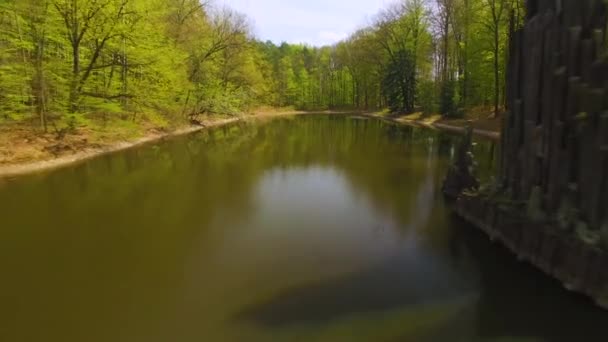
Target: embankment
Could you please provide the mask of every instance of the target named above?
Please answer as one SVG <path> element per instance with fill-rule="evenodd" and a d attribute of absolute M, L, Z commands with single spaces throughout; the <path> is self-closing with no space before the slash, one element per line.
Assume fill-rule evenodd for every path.
<path fill-rule="evenodd" d="M 137 139 L 116 141 L 101 145 L 86 144 L 62 152 L 55 156 L 43 156 L 36 160 L 9 162 L 2 165 L 0 162 L 0 178 L 7 177 L 13 177 L 50 170 L 64 167 L 86 161 L 99 156 L 124 150 L 178 136 L 194 133 L 208 128 L 221 126 L 246 119 L 267 118 L 287 116 L 323 114 L 348 114 L 353 112 L 326 111 L 317 112 L 289 111 L 285 112 L 256 113 L 248 116 L 242 116 L 218 120 L 205 121 L 201 126 L 189 126 L 166 132 L 153 132 Z M 455 133 L 463 133 L 464 129 L 455 125 L 453 126 L 445 123 L 428 125 L 422 122 L 410 121 L 405 121 L 394 118 L 383 116 L 377 113 L 362 112 L 357 114 L 365 117 L 381 119 L 398 124 L 412 125 L 442 130 Z M 474 134 L 496 140 L 500 139 L 500 133 L 482 130 L 475 130 Z M 32 148 L 42 149 L 46 146 L 32 146 Z"/>

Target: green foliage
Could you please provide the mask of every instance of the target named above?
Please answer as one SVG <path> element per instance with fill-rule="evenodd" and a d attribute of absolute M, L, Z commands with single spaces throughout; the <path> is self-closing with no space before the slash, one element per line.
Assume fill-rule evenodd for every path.
<path fill-rule="evenodd" d="M 342 108 L 380 111 L 388 106 L 392 111 L 410 113 L 420 108 L 428 114 L 438 111 L 455 117 L 468 107 L 492 104 L 496 98 L 502 98 L 507 30 L 507 14 L 514 2 L 506 0 L 470 0 L 466 1 L 426 0 L 400 0 L 378 14 L 373 24 L 354 33 L 346 40 L 329 47 L 314 47 L 296 44 L 261 42 L 253 39 L 247 18 L 227 8 L 220 8 L 195 0 L 4 0 L 0 5 L 0 120 L 26 120 L 46 129 L 55 123 L 64 125 L 73 114 L 90 121 L 149 115 L 162 124 L 184 122 L 188 116 L 209 113 L 235 114 L 263 105 L 312 109 Z M 434 27 L 444 21 L 447 25 Z"/>
<path fill-rule="evenodd" d="M 388 106 L 392 112 L 406 113 L 412 113 L 414 109 L 416 93 L 416 82 L 414 61 L 411 53 L 407 50 L 397 51 L 396 56 L 389 63 L 383 81 L 383 90 L 386 95 Z"/>
<path fill-rule="evenodd" d="M 456 91 L 456 83 L 451 80 L 445 82 L 441 85 L 440 104 L 440 113 L 448 117 L 457 117 L 459 113 L 458 112 L 455 99 L 456 94 L 455 89 Z"/>
<path fill-rule="evenodd" d="M 355 33 L 347 40 L 338 44 L 332 49 L 312 49 L 312 63 L 305 63 L 312 88 L 318 95 L 311 97 L 310 102 L 329 107 L 344 106 L 364 109 L 389 107 L 390 111 L 410 113 L 419 107 L 427 114 L 437 111 L 449 117 L 462 117 L 470 107 L 487 106 L 504 100 L 505 64 L 508 29 L 508 12 L 520 8 L 514 0 L 476 0 L 460 1 L 438 0 L 400 0 L 379 13 L 373 25 Z M 282 80 L 279 89 L 284 103 L 302 107 L 308 101 L 295 101 L 291 94 L 297 87 L 291 87 L 289 81 Z M 284 45 L 274 57 L 290 52 L 292 61 L 291 65 L 295 71 L 303 58 L 300 54 L 301 48 Z"/>
<path fill-rule="evenodd" d="M 424 115 L 432 114 L 437 112 L 436 95 L 436 88 L 434 82 L 427 80 L 418 83 L 418 88 L 417 92 L 418 96 L 418 103 L 421 107 L 422 111 Z"/>
<path fill-rule="evenodd" d="M 40 117 L 40 125 L 55 127 L 80 126 L 80 119 L 90 122 L 102 118 L 105 124 L 112 117 L 132 117 L 147 112 L 153 122 L 166 125 L 167 121 L 185 120 L 184 114 L 200 111 L 236 114 L 260 103 L 265 103 L 271 90 L 267 80 L 270 75 L 260 73 L 265 67 L 256 63 L 262 60 L 250 37 L 246 19 L 232 10 L 215 10 L 195 0 L 104 0 L 96 1 L 74 0 L 6 0 L 0 7 L 0 118 L 20 120 Z"/>
<path fill-rule="evenodd" d="M 219 86 L 211 86 L 213 87 L 208 87 L 203 98 L 199 103 L 200 108 L 199 113 L 234 115 L 238 114 L 246 105 L 249 100 L 247 92 L 227 88 L 229 91 L 225 91 Z"/>

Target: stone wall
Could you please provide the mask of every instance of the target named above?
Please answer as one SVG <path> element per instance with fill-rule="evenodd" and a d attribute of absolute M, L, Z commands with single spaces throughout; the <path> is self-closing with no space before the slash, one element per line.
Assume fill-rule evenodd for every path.
<path fill-rule="evenodd" d="M 502 151 L 497 181 L 473 191 L 462 191 L 457 195 L 456 212 L 486 233 L 493 240 L 500 241 L 520 259 L 527 261 L 549 275 L 561 281 L 566 288 L 592 297 L 598 305 L 608 309 L 608 67 L 607 20 L 608 0 L 528 0 L 526 17 L 521 28 L 512 19 L 507 80 L 507 112 L 504 117 L 501 147 Z"/>
<path fill-rule="evenodd" d="M 507 114 L 503 117 L 502 152 L 499 180 L 503 188 L 514 201 L 528 201 L 535 196 L 539 196 L 540 209 L 549 216 L 564 216 L 564 211 L 570 212 L 591 231 L 598 231 L 608 223 L 608 68 L 606 27 L 607 23 L 607 2 L 603 0 L 527 0 L 527 17 L 522 28 L 515 28 L 516 19 L 512 21 L 511 41 L 507 74 Z"/>

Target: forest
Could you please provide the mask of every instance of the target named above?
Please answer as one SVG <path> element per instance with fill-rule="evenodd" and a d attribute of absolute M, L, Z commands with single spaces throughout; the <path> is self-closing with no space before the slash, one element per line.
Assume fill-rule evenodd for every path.
<path fill-rule="evenodd" d="M 505 100 L 505 71 L 509 25 L 522 17 L 523 5 L 517 0 L 399 0 L 373 16 L 368 24 L 337 44 L 323 47 L 260 41 L 254 34 L 254 27 L 245 15 L 214 3 L 197 0 L 1 0 L 0 5 L 0 123 L 20 123 L 37 130 L 63 132 L 87 126 L 109 127 L 144 123 L 158 127 L 176 126 L 185 123 L 194 116 L 213 114 L 234 115 L 251 111 L 261 106 L 288 107 L 304 110 L 341 109 L 375 111 L 439 113 L 450 117 L 461 116 L 469 110 L 482 107 L 495 114 L 502 110 Z"/>

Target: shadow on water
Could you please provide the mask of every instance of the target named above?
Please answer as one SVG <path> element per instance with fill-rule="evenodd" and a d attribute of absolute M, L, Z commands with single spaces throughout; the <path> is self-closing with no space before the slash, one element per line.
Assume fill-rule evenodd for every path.
<path fill-rule="evenodd" d="M 323 323 L 355 314 L 370 314 L 407 307 L 413 311 L 417 307 L 441 303 L 458 299 L 475 297 L 475 286 L 456 279 L 448 282 L 443 278 L 447 274 L 430 274 L 427 266 L 409 258 L 392 259 L 365 271 L 324 282 L 291 289 L 274 297 L 270 301 L 245 309 L 234 318 L 254 322 L 262 325 L 279 328 L 291 325 Z M 417 282 L 412 280 L 423 278 L 429 282 Z"/>
<path fill-rule="evenodd" d="M 515 336 L 534 336 L 549 342 L 590 341 L 607 341 L 608 313 L 595 306 L 588 298 L 566 291 L 559 282 L 545 275 L 527 263 L 517 261 L 515 257 L 501 245 L 491 243 L 483 234 L 457 217 L 452 217 L 455 227 L 452 231 L 454 241 L 468 249 L 476 266 L 479 270 L 481 289 L 480 298 L 477 304 L 477 314 L 479 318 L 478 334 L 483 337 L 491 337 L 508 335 Z"/>
<path fill-rule="evenodd" d="M 408 334 L 389 341 L 508 341 L 521 342 L 534 341 L 541 342 L 607 341 L 608 315 L 604 311 L 593 306 L 587 298 L 569 293 L 555 281 L 545 276 L 527 264 L 518 262 L 504 247 L 491 243 L 483 234 L 456 216 L 450 216 L 450 227 L 447 241 L 451 267 L 431 262 L 433 256 L 417 253 L 397 257 L 360 272 L 317 283 L 292 288 L 276 295 L 269 300 L 246 308 L 232 318 L 236 320 L 252 323 L 272 329 L 289 329 L 303 324 L 319 328 L 354 315 L 363 315 L 367 317 L 397 310 L 417 311 L 427 307 L 448 307 L 454 303 L 465 303 L 448 319 L 440 322 L 431 329 L 418 334 Z M 476 270 L 466 278 L 457 274 Z M 402 325 L 407 326 L 408 322 L 403 320 Z M 427 261 L 420 263 L 421 258 Z"/>

